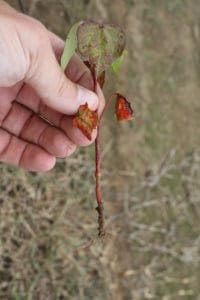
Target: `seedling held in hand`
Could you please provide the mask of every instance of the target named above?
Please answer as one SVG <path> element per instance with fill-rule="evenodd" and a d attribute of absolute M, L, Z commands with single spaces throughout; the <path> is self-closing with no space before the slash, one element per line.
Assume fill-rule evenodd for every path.
<path fill-rule="evenodd" d="M 94 92 L 96 92 L 98 83 L 102 89 L 105 82 L 105 71 L 110 67 L 116 73 L 120 67 L 127 52 L 125 49 L 125 36 L 122 30 L 117 26 L 109 24 L 101 24 L 93 22 L 86 21 L 80 22 L 73 25 L 68 35 L 63 53 L 61 59 L 61 66 L 64 71 L 72 55 L 76 51 L 90 70 L 93 78 L 94 86 Z M 96 194 L 98 218 L 99 230 L 99 236 L 102 237 L 105 235 L 105 230 L 104 209 L 101 191 L 100 180 L 100 156 L 99 133 L 101 120 L 113 97 L 116 97 L 115 113 L 118 121 L 129 120 L 133 117 L 133 111 L 130 104 L 123 95 L 122 95 L 117 92 L 110 96 L 106 103 L 103 111 L 98 118 L 97 113 L 89 109 L 87 103 L 87 98 L 85 104 L 80 106 L 78 111 L 73 120 L 73 125 L 79 128 L 84 135 L 85 135 L 90 141 L 93 129 L 97 128 L 97 135 L 95 143 L 96 165 Z"/>

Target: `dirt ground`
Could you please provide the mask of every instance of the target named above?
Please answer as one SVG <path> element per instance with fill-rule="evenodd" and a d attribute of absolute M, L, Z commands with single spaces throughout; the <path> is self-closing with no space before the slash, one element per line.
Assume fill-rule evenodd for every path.
<path fill-rule="evenodd" d="M 106 116 L 102 131 L 102 183 L 106 214 L 108 237 L 101 241 L 96 238 L 97 228 L 95 205 L 94 156 L 94 147 L 80 149 L 70 159 L 58 160 L 56 168 L 48 173 L 31 174 L 0 163 L 0 299 L 5 300 L 134 300 L 152 299 L 157 300 L 200 300 L 200 110 L 200 20 L 200 1 L 196 0 L 81 0 L 22 0 L 26 13 L 37 18 L 58 35 L 65 38 L 70 26 L 78 20 L 87 19 L 116 23 L 126 31 L 128 56 L 116 80 L 111 73 L 104 94 L 116 89 L 124 93 L 134 106 L 135 117 L 133 122 L 117 125 L 110 110 Z M 8 0 L 12 5 L 19 9 L 17 0 Z"/>

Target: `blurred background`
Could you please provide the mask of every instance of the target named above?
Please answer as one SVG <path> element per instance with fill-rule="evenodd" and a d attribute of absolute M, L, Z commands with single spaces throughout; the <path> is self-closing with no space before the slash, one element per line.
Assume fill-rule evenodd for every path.
<path fill-rule="evenodd" d="M 133 121 L 121 124 L 117 124 L 113 115 L 113 106 L 106 114 L 101 132 L 102 168 L 102 184 L 108 236 L 103 240 L 97 239 L 97 217 L 95 209 L 94 146 L 77 150 L 76 154 L 70 158 L 58 161 L 54 170 L 45 174 L 39 173 L 30 173 L 0 164 L 0 299 L 5 300 L 139 300 L 147 299 L 164 300 L 200 300 L 200 133 L 200 84 L 200 2 L 196 0 L 68 0 L 21 0 L 26 13 L 38 19 L 50 29 L 64 39 L 71 25 L 79 20 L 85 19 L 116 23 L 126 32 L 128 55 L 117 78 L 108 73 L 105 96 L 116 89 L 125 94 L 134 107 L 135 116 Z M 20 10 L 19 2 L 15 0 L 6 1 Z"/>

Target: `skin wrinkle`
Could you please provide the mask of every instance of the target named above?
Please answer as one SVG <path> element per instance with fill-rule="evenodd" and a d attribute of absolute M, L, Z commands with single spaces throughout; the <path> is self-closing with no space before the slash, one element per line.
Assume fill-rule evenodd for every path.
<path fill-rule="evenodd" d="M 12 138 L 13 137 L 9 135 L 9 137 L 8 141 L 4 147 L 3 146 L 3 150 L 0 151 L 0 157 L 1 159 L 1 155 L 2 157 L 7 150 L 10 144 Z M 0 128 L 0 134 L 1 132 L 2 128 L 1 130 Z"/>
<path fill-rule="evenodd" d="M 1 107 L 1 104 L 0 107 L 0 127 L 2 124 L 4 119 L 9 112 L 10 110 L 10 104 L 11 106 L 13 102 L 14 103 L 15 100 L 13 99 L 14 97 L 15 96 L 11 94 L 13 94 L 15 92 L 10 90 L 10 96 L 8 93 L 7 95 L 8 111 L 5 113 L 4 111 L 5 107 Z M 19 90 L 18 95 L 23 87 L 23 85 L 22 83 L 20 88 L 20 84 L 19 87 L 18 86 Z M 4 96 L 4 93 L 2 93 L 3 89 L 2 91 L 2 88 L 0 88 L 1 91 L 1 96 Z M 12 87 L 12 90 L 16 89 L 14 88 L 16 87 Z M 1 108 L 3 109 L 1 112 Z M 1 103 L 2 105 L 2 102 Z"/>
<path fill-rule="evenodd" d="M 26 144 L 20 158 L 18 164 L 19 167 L 22 165 L 23 161 L 24 154 L 26 151 L 29 145 L 27 142 Z"/>
<path fill-rule="evenodd" d="M 33 114 L 32 118 L 31 118 L 26 127 L 24 127 L 24 129 L 21 135 L 23 139 L 27 140 L 28 141 L 37 145 L 38 144 L 39 146 L 39 138 L 41 133 L 48 127 L 49 127 L 49 124 L 45 122 L 37 116 L 38 115 Z"/>
<path fill-rule="evenodd" d="M 45 104 L 41 102 L 40 103 L 38 113 L 40 117 L 47 121 L 51 124 L 57 127 L 57 128 L 61 127 L 59 125 L 60 118 L 62 117 L 62 115 L 55 111 L 50 110 L 48 106 Z"/>
<path fill-rule="evenodd" d="M 38 147 L 35 145 L 34 145 L 27 143 L 27 145 L 24 150 L 21 156 L 21 158 L 19 164 L 20 166 L 29 171 L 47 171 L 54 167 L 55 163 L 55 157 L 49 154 L 46 154 L 44 150 L 42 148 L 39 153 L 39 147 Z M 31 158 L 31 163 L 29 163 L 29 162 Z M 44 158 L 44 154 L 45 156 L 45 161 Z"/>
<path fill-rule="evenodd" d="M 47 120 L 48 122 L 58 128 L 64 133 L 72 144 L 73 146 L 74 144 L 73 142 L 67 133 L 66 129 L 65 132 L 61 127 L 61 123 L 62 119 L 66 119 L 67 118 L 66 115 L 61 114 L 58 112 L 52 110 L 45 104 L 41 102 L 40 101 L 39 105 L 36 106 L 38 107 L 34 107 L 34 112 L 38 113 L 40 115 L 41 113 L 41 117 L 44 118 L 45 122 Z M 20 95 L 19 95 L 17 100 L 20 101 Z M 80 134 L 82 135 L 81 132 Z M 46 109 L 43 109 L 44 108 Z"/>
<path fill-rule="evenodd" d="M 26 144 L 26 142 L 24 142 L 20 144 L 20 148 L 18 147 L 18 151 L 17 152 L 15 152 L 15 159 L 14 159 L 14 163 L 16 166 L 19 166 L 19 163 L 22 156 L 23 151 Z M 14 151 L 15 151 L 15 147 L 12 146 L 12 143 L 14 143 L 15 146 L 17 142 L 17 137 L 14 136 L 11 136 L 11 143 L 10 143 L 10 147 L 12 149 L 13 148 Z M 9 149 L 9 146 L 7 150 L 9 152 L 10 149 Z M 22 149 L 20 149 L 21 147 Z M 19 149 L 21 150 L 19 151 Z M 18 153 L 18 152 L 20 152 Z M 9 156 L 8 157 L 9 157 Z"/>
<path fill-rule="evenodd" d="M 45 134 L 46 132 L 49 128 L 49 126 L 48 126 L 44 128 L 39 135 L 37 139 L 37 144 L 41 146 L 42 148 L 43 146 L 42 147 L 43 144 L 41 140 L 45 138 Z"/>
<path fill-rule="evenodd" d="M 26 121 L 24 124 L 24 125 L 21 130 L 19 136 L 21 138 L 24 140 L 26 140 L 24 136 L 24 132 L 26 132 L 28 127 L 29 127 L 33 119 L 34 117 L 35 119 L 35 115 L 33 111 L 30 116 Z"/>
<path fill-rule="evenodd" d="M 20 105 L 16 102 L 14 102 L 10 110 L 4 119 L 1 125 L 2 127 L 3 128 L 7 130 L 11 130 L 14 135 L 19 136 L 21 131 L 21 128 L 23 128 L 29 118 L 31 117 L 32 113 L 31 111 L 24 107 L 20 107 Z M 16 122 L 12 123 L 13 118 L 16 114 L 17 115 Z M 12 126 L 12 131 L 11 129 Z"/>
<path fill-rule="evenodd" d="M 8 133 L 8 134 L 10 137 L 9 143 L 8 144 L 5 150 L 1 156 L 0 156 L 2 161 L 5 162 L 9 163 L 11 158 L 12 158 L 14 166 L 18 166 L 20 158 L 21 158 L 21 154 L 23 150 L 26 143 L 27 142 L 24 142 L 20 143 L 20 147 L 17 148 L 17 152 L 16 150 L 16 146 L 18 143 L 18 138 L 14 136 L 13 136 Z M 13 150 L 15 153 L 14 160 L 12 157 Z"/>
<path fill-rule="evenodd" d="M 4 122 L 7 118 L 12 110 L 12 105 L 11 103 L 7 112 L 4 116 L 1 122 L 0 123 L 1 128 Z"/>
<path fill-rule="evenodd" d="M 74 144 L 68 135 L 67 132 L 64 132 L 60 125 L 62 118 L 66 118 L 66 115 L 63 115 L 58 112 L 51 110 L 47 105 L 40 101 L 37 106 L 38 107 L 34 107 L 34 113 L 41 115 L 41 118 L 46 121 L 52 125 L 56 127 L 60 130 L 66 135 L 69 140 L 69 141 L 73 146 L 72 148 L 76 149 L 75 145 Z M 20 101 L 20 93 L 17 98 L 17 101 Z M 17 102 L 21 105 L 25 107 L 28 107 L 26 106 L 20 102 Z M 23 90 L 20 91 L 23 93 Z M 73 153 L 72 151 L 69 152 Z"/>
<path fill-rule="evenodd" d="M 42 101 L 41 100 L 36 94 L 32 88 L 29 88 L 24 82 L 23 87 L 22 87 L 17 95 L 16 100 L 19 104 L 24 106 L 29 109 L 33 111 L 37 114 L 38 113 L 39 115 L 39 106 Z"/>
<path fill-rule="evenodd" d="M 53 149 L 57 148 L 57 143 L 58 137 L 60 138 L 66 139 L 66 134 L 65 136 L 64 132 L 60 132 L 60 137 L 55 135 L 54 136 L 49 136 L 49 134 L 50 128 L 48 127 L 43 130 L 43 131 L 40 135 L 38 139 L 38 144 L 46 150 L 44 147 L 45 143 L 45 140 L 49 138 L 50 137 L 51 139 L 51 144 Z M 57 156 L 59 157 L 63 157 L 68 156 L 75 151 L 76 147 L 69 139 L 67 143 L 62 143 L 63 148 L 58 151 L 57 149 Z M 55 126 L 54 130 L 56 131 L 58 130 Z M 51 152 L 49 148 L 50 155 L 51 153 L 52 155 L 52 150 Z M 47 145 L 47 140 L 46 143 Z M 64 152 L 63 150 L 64 148 Z"/>
<path fill-rule="evenodd" d="M 7 111 L 6 116 L 4 112 L 0 111 L 0 125 L 1 127 L 4 121 L 7 117 L 7 114 L 9 114 L 9 112 L 12 108 L 13 107 L 9 107 L 8 112 Z"/>

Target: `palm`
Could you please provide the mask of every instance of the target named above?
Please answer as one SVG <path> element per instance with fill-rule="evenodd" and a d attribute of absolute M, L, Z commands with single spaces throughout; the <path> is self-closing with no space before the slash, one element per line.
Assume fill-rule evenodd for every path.
<path fill-rule="evenodd" d="M 58 112 L 50 108 L 44 104 L 31 87 L 26 84 L 20 82 L 10 88 L 0 88 L 0 134 L 1 138 L 0 143 L 0 160 L 6 162 L 10 162 L 15 165 L 30 170 L 44 170 L 49 168 L 47 166 L 55 164 L 55 157 L 63 157 L 71 154 L 75 149 L 77 145 L 83 145 L 88 143 L 76 127 L 75 129 L 72 125 L 71 117 Z M 80 84 L 88 88 L 92 88 L 92 82 L 89 74 L 86 69 L 76 56 L 74 57 L 67 71 L 67 75 L 71 80 Z"/>

